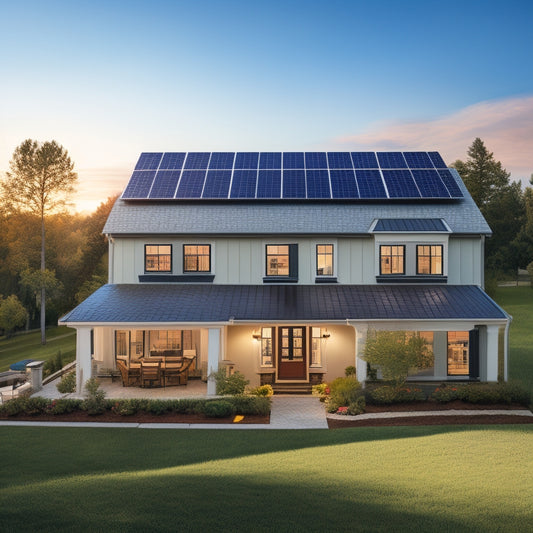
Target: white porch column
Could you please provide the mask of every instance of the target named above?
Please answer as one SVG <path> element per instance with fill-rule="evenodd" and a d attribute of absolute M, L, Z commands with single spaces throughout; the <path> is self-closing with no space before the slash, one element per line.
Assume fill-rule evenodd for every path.
<path fill-rule="evenodd" d="M 77 393 L 79 395 L 83 393 L 83 389 L 86 381 L 91 378 L 92 363 L 91 360 L 91 327 L 78 327 L 76 330 L 76 371 Z"/>
<path fill-rule="evenodd" d="M 354 329 L 356 329 L 356 374 L 357 378 L 360 383 L 364 383 L 367 378 L 367 365 L 366 361 L 361 358 L 364 353 L 367 335 L 367 330 L 366 326 L 358 326 Z"/>
<path fill-rule="evenodd" d="M 486 365 L 487 372 L 486 381 L 493 382 L 497 381 L 498 377 L 498 338 L 499 328 L 495 325 L 489 325 L 487 328 L 486 357 L 487 364 Z"/>
<path fill-rule="evenodd" d="M 216 384 L 214 379 L 210 376 L 212 372 L 217 372 L 219 365 L 220 347 L 221 341 L 220 328 L 208 328 L 208 370 L 207 393 L 209 395 L 216 395 Z"/>

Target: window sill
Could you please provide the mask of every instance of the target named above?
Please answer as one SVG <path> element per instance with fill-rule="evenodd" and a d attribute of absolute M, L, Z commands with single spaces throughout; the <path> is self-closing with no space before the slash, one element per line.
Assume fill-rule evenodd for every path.
<path fill-rule="evenodd" d="M 315 283 L 319 284 L 320 283 L 338 283 L 337 277 L 329 276 L 321 276 L 315 278 Z"/>
<path fill-rule="evenodd" d="M 447 284 L 447 276 L 423 275 L 412 276 L 396 275 L 379 275 L 375 277 L 377 283 L 399 283 L 414 284 L 421 283 L 428 284 Z"/>
<path fill-rule="evenodd" d="M 263 277 L 263 283 L 296 283 L 298 282 L 298 278 L 286 276 L 269 276 L 267 277 Z"/>
<path fill-rule="evenodd" d="M 145 275 L 139 275 L 139 282 L 142 283 L 212 283 L 215 277 L 214 275 L 197 274 L 183 275 L 154 274 L 153 274 L 149 274 Z"/>

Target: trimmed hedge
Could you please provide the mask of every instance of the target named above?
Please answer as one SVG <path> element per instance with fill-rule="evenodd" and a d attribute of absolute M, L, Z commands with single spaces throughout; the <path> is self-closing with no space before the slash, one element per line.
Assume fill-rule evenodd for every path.
<path fill-rule="evenodd" d="M 110 411 L 121 416 L 130 416 L 140 412 L 145 412 L 157 415 L 166 413 L 187 414 L 201 414 L 218 417 L 229 416 L 234 414 L 267 416 L 270 412 L 271 402 L 270 397 L 259 397 L 240 395 L 219 400 L 202 398 L 193 399 L 158 400 L 136 399 L 122 399 L 118 400 L 102 399 L 98 406 L 100 412 Z M 4 414 L 9 416 L 49 414 L 56 415 L 82 410 L 87 410 L 86 400 L 70 399 L 53 400 L 37 397 L 33 398 L 19 397 L 0 404 L 0 414 Z M 213 407 L 209 405 L 216 402 L 221 403 L 222 401 L 230 407 Z M 218 414 L 223 410 L 230 414 L 224 415 Z"/>

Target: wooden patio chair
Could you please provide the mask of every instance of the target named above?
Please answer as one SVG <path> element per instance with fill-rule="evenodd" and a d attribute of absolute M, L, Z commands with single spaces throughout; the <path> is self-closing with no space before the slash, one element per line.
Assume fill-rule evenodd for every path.
<path fill-rule="evenodd" d="M 197 356 L 183 356 L 180 364 L 167 364 L 164 371 L 164 377 L 165 385 L 169 385 L 173 384 L 178 385 L 187 385 L 188 381 L 188 376 L 189 370 L 194 361 Z"/>
<path fill-rule="evenodd" d="M 149 362 L 141 361 L 141 386 L 144 387 L 146 382 L 149 382 L 149 387 L 154 386 L 154 383 L 157 383 L 157 386 L 161 386 L 162 380 L 161 361 L 151 363 Z"/>
<path fill-rule="evenodd" d="M 119 370 L 122 378 L 123 386 L 127 387 L 135 384 L 139 384 L 141 375 L 140 369 L 136 368 L 131 368 L 127 367 L 125 363 L 121 360 L 117 360 L 116 362 L 118 370 Z"/>

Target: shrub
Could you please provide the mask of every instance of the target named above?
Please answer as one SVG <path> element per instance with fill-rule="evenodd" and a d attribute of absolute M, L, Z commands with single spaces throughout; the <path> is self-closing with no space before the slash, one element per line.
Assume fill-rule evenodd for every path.
<path fill-rule="evenodd" d="M 137 413 L 139 410 L 139 402 L 134 399 L 126 399 L 124 400 L 117 400 L 112 407 L 112 411 L 116 414 L 122 416 L 130 416 Z"/>
<path fill-rule="evenodd" d="M 457 386 L 451 386 L 443 385 L 437 388 L 433 392 L 430 397 L 431 399 L 440 403 L 447 403 L 458 399 L 459 397 L 457 390 Z"/>
<path fill-rule="evenodd" d="M 250 383 L 243 374 L 237 371 L 230 375 L 227 375 L 226 368 L 222 366 L 218 371 L 211 373 L 209 377 L 214 379 L 216 384 L 216 395 L 232 395 L 243 394 L 246 386 Z"/>
<path fill-rule="evenodd" d="M 340 407 L 346 407 L 351 403 L 356 401 L 358 397 L 362 395 L 361 385 L 353 375 L 348 377 L 339 377 L 332 381 L 329 385 L 330 392 L 327 401 L 329 412 L 335 412 Z"/>
<path fill-rule="evenodd" d="M 245 415 L 252 415 L 265 416 L 269 414 L 271 409 L 271 401 L 270 397 L 260 397 L 240 395 L 238 395 L 224 399 L 229 402 L 234 406 L 236 414 Z"/>
<path fill-rule="evenodd" d="M 373 405 L 388 405 L 398 403 L 406 403 L 426 400 L 426 396 L 421 389 L 414 387 L 402 387 L 387 385 L 386 385 L 367 390 L 366 402 Z"/>
<path fill-rule="evenodd" d="M 152 414 L 159 415 L 163 414 L 169 411 L 170 407 L 171 407 L 169 402 L 164 400 L 151 400 L 147 402 L 146 411 Z"/>
<path fill-rule="evenodd" d="M 268 397 L 273 396 L 274 392 L 272 386 L 269 384 L 265 384 L 267 385 L 263 385 L 253 388 L 248 391 L 250 395 L 254 396 L 263 397 Z"/>
<path fill-rule="evenodd" d="M 97 415 L 103 413 L 107 408 L 107 403 L 105 399 L 106 394 L 105 391 L 100 388 L 100 384 L 94 377 L 86 381 L 85 387 L 87 394 L 87 398 L 81 403 L 81 408 L 91 415 Z"/>
<path fill-rule="evenodd" d="M 178 400 L 173 400 L 169 401 L 169 411 L 179 414 L 190 414 L 194 413 L 199 412 L 199 406 L 206 401 L 202 399 L 180 399 Z"/>
<path fill-rule="evenodd" d="M 73 393 L 76 389 L 76 372 L 72 372 L 67 374 L 63 375 L 60 381 L 56 386 L 58 391 L 63 394 L 66 393 Z"/>
<path fill-rule="evenodd" d="M 345 376 L 347 377 L 351 376 L 355 377 L 356 375 L 356 367 L 352 365 L 345 367 Z"/>
<path fill-rule="evenodd" d="M 71 399 L 58 399 L 52 401 L 48 406 L 48 412 L 54 415 L 58 415 L 66 413 L 70 413 L 79 410 L 81 405 L 81 400 Z"/>
<path fill-rule="evenodd" d="M 319 383 L 321 384 L 313 385 L 312 388 L 312 394 L 316 396 L 319 396 L 321 402 L 325 402 L 327 399 L 330 392 L 329 385 L 326 383 Z"/>
<path fill-rule="evenodd" d="M 0 407 L 0 413 L 6 414 L 9 416 L 15 416 L 19 414 L 24 412 L 24 408 L 27 398 L 23 397 L 18 397 L 5 402 Z"/>
<path fill-rule="evenodd" d="M 213 400 L 206 403 L 203 410 L 205 415 L 210 418 L 223 418 L 232 416 L 235 412 L 234 406 L 229 402 L 225 400 Z"/>
<path fill-rule="evenodd" d="M 350 415 L 357 415 L 361 414 L 365 412 L 366 402 L 364 396 L 359 396 L 355 401 L 350 403 L 347 410 L 347 414 Z"/>

